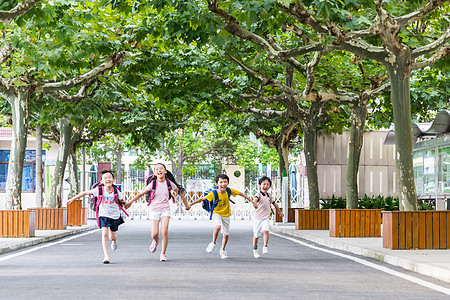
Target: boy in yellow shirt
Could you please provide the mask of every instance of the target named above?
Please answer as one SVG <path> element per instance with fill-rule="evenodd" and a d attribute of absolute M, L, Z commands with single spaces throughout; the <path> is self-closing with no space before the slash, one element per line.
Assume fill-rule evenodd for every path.
<path fill-rule="evenodd" d="M 216 176 L 215 180 L 217 187 L 218 201 L 213 211 L 212 217 L 215 227 L 213 233 L 213 238 L 211 243 L 207 246 L 206 251 L 210 254 L 215 247 L 219 232 L 220 230 L 223 235 L 222 246 L 220 252 L 221 259 L 229 258 L 226 249 L 225 251 L 229 236 L 229 228 L 231 211 L 229 197 L 227 190 L 231 191 L 231 196 L 235 196 L 239 195 L 251 202 L 256 209 L 258 207 L 258 203 L 243 193 L 231 188 L 228 188 L 229 178 L 226 174 L 220 174 Z M 215 197 L 212 191 L 205 196 L 200 198 L 192 203 L 191 205 L 201 202 L 206 199 L 214 204 Z"/>

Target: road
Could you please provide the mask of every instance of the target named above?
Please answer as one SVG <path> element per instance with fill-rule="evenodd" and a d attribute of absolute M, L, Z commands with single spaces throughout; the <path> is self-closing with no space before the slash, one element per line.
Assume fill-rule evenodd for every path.
<path fill-rule="evenodd" d="M 150 220 L 128 220 L 118 231 L 118 249 L 110 254 L 111 264 L 102 264 L 101 236 L 99 229 L 68 238 L 0 256 L 0 299 L 193 299 L 450 299 L 438 288 L 449 289 L 450 285 L 436 280 L 365 258 L 348 259 L 348 254 L 339 257 L 339 251 L 314 246 L 303 241 L 297 242 L 293 239 L 271 234 L 268 253 L 257 260 L 253 258 L 251 243 L 252 231 L 250 221 L 231 220 L 230 239 L 227 247 L 229 259 L 220 260 L 218 245 L 211 254 L 204 250 L 210 241 L 212 233 L 212 223 L 208 220 L 171 220 L 169 231 L 168 262 L 159 262 L 159 249 L 154 253 L 149 253 L 150 237 Z M 372 266 L 391 269 L 395 275 L 377 269 Z M 414 282 L 414 278 L 426 284 L 421 285 Z"/>

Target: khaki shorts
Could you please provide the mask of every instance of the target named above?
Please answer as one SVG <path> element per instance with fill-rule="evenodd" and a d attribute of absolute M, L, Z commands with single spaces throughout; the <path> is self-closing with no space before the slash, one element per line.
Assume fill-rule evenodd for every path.
<path fill-rule="evenodd" d="M 212 219 L 214 223 L 215 227 L 220 226 L 221 226 L 221 233 L 225 235 L 229 235 L 229 229 L 230 221 L 230 217 L 223 217 L 220 215 L 216 213 L 215 212 L 212 216 Z"/>

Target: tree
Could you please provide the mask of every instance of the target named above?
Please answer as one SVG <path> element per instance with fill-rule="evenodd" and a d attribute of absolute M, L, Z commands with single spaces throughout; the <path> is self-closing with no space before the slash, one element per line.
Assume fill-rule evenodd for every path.
<path fill-rule="evenodd" d="M 448 7 L 445 1 L 431 1 L 423 5 L 419 3 L 403 2 L 399 5 L 389 2 L 383 3 L 379 0 L 367 3 L 367 10 L 355 2 L 350 2 L 340 5 L 330 2 L 321 2 L 315 14 L 299 1 L 277 1 L 277 7 L 290 16 L 297 22 L 328 38 L 328 42 L 317 46 L 321 48 L 344 50 L 366 58 L 378 61 L 386 68 L 391 86 L 391 100 L 393 108 L 395 130 L 396 134 L 396 170 L 401 210 L 417 210 L 417 200 L 414 182 L 412 158 L 412 134 L 410 88 L 410 77 L 412 69 L 432 65 L 438 60 L 448 56 L 450 48 L 445 46 L 450 37 L 450 27 L 438 9 Z M 393 14 L 400 16 L 393 18 Z M 288 57 L 292 56 L 285 52 Z"/>

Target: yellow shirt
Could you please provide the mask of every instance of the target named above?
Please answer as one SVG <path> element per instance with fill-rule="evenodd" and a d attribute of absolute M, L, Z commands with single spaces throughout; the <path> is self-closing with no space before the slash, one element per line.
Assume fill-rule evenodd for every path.
<path fill-rule="evenodd" d="M 218 196 L 219 200 L 217 205 L 214 209 L 213 213 L 218 213 L 220 216 L 225 217 L 229 217 L 231 214 L 230 204 L 228 196 L 228 194 L 226 191 L 222 194 L 218 192 Z M 206 195 L 206 199 L 209 201 L 214 203 L 214 194 L 215 193 L 211 192 L 210 193 Z M 236 196 L 240 194 L 240 192 L 231 188 L 230 188 L 232 196 Z"/>

